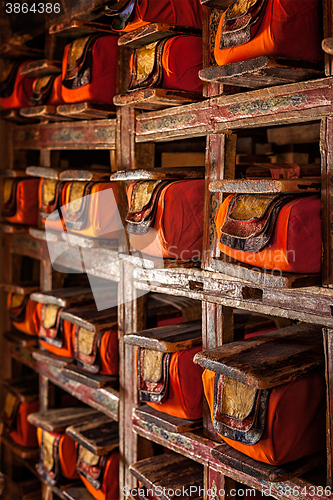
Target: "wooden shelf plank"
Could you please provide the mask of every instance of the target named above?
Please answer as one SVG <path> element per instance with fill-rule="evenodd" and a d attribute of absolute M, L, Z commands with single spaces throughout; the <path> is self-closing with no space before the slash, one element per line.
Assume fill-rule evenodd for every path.
<path fill-rule="evenodd" d="M 84 486 L 73 486 L 63 491 L 63 495 L 66 500 L 94 500 L 94 498 Z"/>
<path fill-rule="evenodd" d="M 110 25 L 105 24 L 86 21 L 79 19 L 69 19 L 69 20 L 59 23 L 52 25 L 49 29 L 49 34 L 53 35 L 62 36 L 70 38 L 78 38 L 87 35 L 91 35 L 95 33 L 102 32 L 111 34 L 115 34 L 114 33 Z"/>
<path fill-rule="evenodd" d="M 198 429 L 202 427 L 202 419 L 193 421 L 179 418 L 160 412 L 153 408 L 148 405 L 143 405 L 135 409 L 135 413 L 138 418 L 150 424 L 155 425 L 160 428 L 170 432 L 177 433 L 182 433 L 192 431 Z"/>
<path fill-rule="evenodd" d="M 34 346 L 28 345 L 24 346 L 17 344 L 13 344 L 11 347 L 11 356 L 19 362 L 24 364 L 30 368 L 36 371 L 37 369 L 37 365 L 35 360 L 33 357 L 33 353 L 36 352 L 36 348 Z"/>
<path fill-rule="evenodd" d="M 59 179 L 62 181 L 80 181 L 84 182 L 97 181 L 97 182 L 102 181 L 109 181 L 110 177 L 109 171 L 100 171 L 78 170 L 68 170 L 62 171 L 59 175 Z"/>
<path fill-rule="evenodd" d="M 69 364 L 62 369 L 62 373 L 68 378 L 72 380 L 83 384 L 89 387 L 96 389 L 106 387 L 118 387 L 119 376 L 114 376 L 102 375 L 98 373 L 90 373 L 73 364 Z"/>
<path fill-rule="evenodd" d="M 156 168 L 148 170 L 139 169 L 133 170 L 128 170 L 120 171 L 113 173 L 110 177 L 110 181 L 127 181 L 142 180 L 165 179 L 204 179 L 204 169 L 200 167 L 195 167 L 191 168 L 185 167 L 183 168 L 175 168 L 171 169 L 163 168 Z"/>
<path fill-rule="evenodd" d="M 301 323 L 242 341 L 238 341 L 198 353 L 194 356 L 194 362 L 205 368 L 234 379 L 245 384 L 262 390 L 284 384 L 320 370 L 324 367 L 324 356 L 322 340 L 322 329 L 320 325 L 310 325 Z"/>
<path fill-rule="evenodd" d="M 280 482 L 288 480 L 301 475 L 308 471 L 317 467 L 326 465 L 326 455 L 323 451 L 303 458 L 302 459 L 279 466 L 275 466 L 263 463 L 255 460 L 234 449 L 225 443 L 223 443 L 212 450 L 212 456 L 224 464 L 260 480 L 265 480 L 275 482 Z"/>
<path fill-rule="evenodd" d="M 217 83 L 221 83 L 243 87 L 254 88 L 261 88 L 299 82 L 317 78 L 324 76 L 324 71 L 319 65 L 300 61 L 293 61 L 282 58 L 277 58 L 261 56 L 254 59 L 243 61 L 222 66 L 205 68 L 199 72 L 200 79 L 206 82 Z"/>
<path fill-rule="evenodd" d="M 202 32 L 201 30 L 197 28 L 180 26 L 163 23 L 149 23 L 149 24 L 141 27 L 128 33 L 121 35 L 118 40 L 118 45 L 133 48 L 138 48 L 156 41 L 162 39 L 177 35 L 196 35 L 201 36 Z"/>
<path fill-rule="evenodd" d="M 59 174 L 62 170 L 49 167 L 34 166 L 30 166 L 25 169 L 26 174 L 30 176 L 43 178 L 47 179 L 58 180 L 59 178 Z"/>
<path fill-rule="evenodd" d="M 97 416 L 98 414 L 95 409 L 82 407 L 67 407 L 69 408 L 52 409 L 42 412 L 30 413 L 27 418 L 28 422 L 36 427 L 38 427 L 48 432 L 63 433 L 68 426 L 89 420 Z"/>
<path fill-rule="evenodd" d="M 202 344 L 202 330 L 201 321 L 186 322 L 188 323 L 153 328 L 127 335 L 126 334 L 123 341 L 127 344 L 163 352 L 177 352 L 181 350 L 189 349 Z"/>
<path fill-rule="evenodd" d="M 74 308 L 69 311 L 62 311 L 60 314 L 61 318 L 88 330 L 97 333 L 108 331 L 117 326 L 117 308 L 115 307 L 98 311 L 95 305 L 83 308 Z M 116 305 L 116 297 L 114 293 L 110 295 L 110 299 L 114 298 L 114 302 Z"/>
<path fill-rule="evenodd" d="M 6 283 L 1 283 L 0 286 L 1 289 L 8 293 L 13 293 L 21 295 L 29 295 L 34 292 L 36 292 L 40 288 L 38 283 L 33 284 L 35 283 L 28 282 L 27 284 L 23 283 L 22 284 Z"/>
<path fill-rule="evenodd" d="M 93 453 L 100 456 L 106 455 L 118 447 L 119 443 L 118 428 L 118 424 L 104 415 L 99 415 L 86 422 L 79 424 L 74 424 L 67 427 L 66 432 L 71 438 Z"/>
<path fill-rule="evenodd" d="M 12 331 L 10 332 L 5 332 L 4 334 L 4 338 L 8 341 L 15 345 L 23 347 L 33 346 L 37 346 L 38 342 L 38 338 L 36 334 L 36 336 L 29 335 L 19 331 Z"/>
<path fill-rule="evenodd" d="M 271 179 L 258 179 L 254 180 L 242 179 L 213 181 L 209 185 L 209 189 L 211 192 L 234 193 L 236 194 L 241 193 L 257 194 L 255 193 L 295 193 L 299 194 L 310 193 L 320 193 L 321 185 L 321 178 L 316 179 L 283 179 L 279 180 Z"/>
<path fill-rule="evenodd" d="M 318 286 L 321 285 L 321 274 L 295 274 L 262 268 L 255 267 L 248 264 L 239 262 L 226 255 L 221 254 L 221 257 L 211 259 L 208 268 L 210 270 L 217 271 L 229 276 L 236 277 L 263 287 L 274 287 L 283 289 L 287 289 Z"/>
<path fill-rule="evenodd" d="M 71 307 L 74 305 L 86 305 L 94 303 L 94 299 L 91 288 L 75 287 L 67 288 L 56 289 L 49 292 L 36 292 L 31 295 L 31 299 L 37 302 L 44 304 L 52 304 L 61 307 L 66 308 Z"/>
<path fill-rule="evenodd" d="M 16 178 L 27 177 L 26 171 L 24 170 L 4 169 L 6 170 L 2 170 L 0 174 L 1 177 L 10 178 Z"/>
<path fill-rule="evenodd" d="M 203 498 L 199 491 L 203 492 L 203 467 L 194 461 L 177 454 L 163 454 L 157 456 L 145 459 L 130 465 L 130 471 L 138 480 L 142 482 L 143 487 L 161 492 L 158 496 L 163 500 L 171 500 L 175 498 L 182 500 L 192 499 L 199 500 Z M 177 496 L 171 494 L 169 493 L 177 491 Z M 182 493 L 178 496 L 178 489 Z M 189 491 L 189 487 L 193 488 Z"/>
<path fill-rule="evenodd" d="M 116 113 L 114 106 L 107 104 L 102 103 L 86 102 L 81 103 L 65 105 L 59 105 L 57 108 L 57 114 L 70 119 L 91 120 L 103 119 L 107 119 L 115 117 Z"/>
<path fill-rule="evenodd" d="M 202 100 L 202 96 L 200 93 L 196 93 L 177 90 L 147 88 L 149 89 L 144 89 L 125 93 L 115 96 L 113 101 L 116 106 L 126 106 L 139 109 L 156 110 L 163 109 L 172 106 L 178 106 Z"/>
<path fill-rule="evenodd" d="M 9 391 L 15 394 L 18 399 L 22 402 L 26 402 L 35 401 L 38 399 L 38 377 L 36 373 L 32 375 L 18 378 L 4 379 L 1 383 L 4 388 Z"/>
<path fill-rule="evenodd" d="M 39 78 L 53 74 L 61 74 L 61 61 L 58 61 L 42 59 L 43 60 L 34 61 L 26 65 L 21 69 L 20 74 L 34 79 Z"/>
<path fill-rule="evenodd" d="M 20 109 L 20 115 L 28 119 L 41 120 L 46 120 L 54 122 L 60 122 L 70 119 L 63 116 L 58 115 L 56 106 L 46 105 L 40 105 L 42 106 L 29 107 Z"/>
<path fill-rule="evenodd" d="M 29 235 L 33 238 L 37 240 L 39 240 L 47 242 L 57 242 L 61 241 L 61 233 L 49 231 L 46 234 L 46 231 L 35 228 L 29 228 Z"/>
<path fill-rule="evenodd" d="M 39 449 L 37 448 L 30 448 L 22 446 L 16 443 L 10 436 L 6 430 L 3 430 L 2 434 L 1 435 L 1 442 L 6 446 L 17 456 L 22 460 L 35 459 L 37 459 L 39 454 Z"/>
<path fill-rule="evenodd" d="M 46 363 L 50 363 L 56 367 L 60 369 L 61 369 L 68 365 L 72 360 L 71 358 L 67 358 L 59 356 L 58 356 L 46 350 L 39 349 L 41 350 L 37 350 L 33 353 L 33 357 L 37 362 Z"/>
<path fill-rule="evenodd" d="M 44 55 L 44 51 L 40 49 L 32 48 L 21 44 L 5 43 L 0 47 L 1 58 L 12 59 L 32 59 L 37 58 L 41 59 Z"/>
<path fill-rule="evenodd" d="M 20 111 L 19 109 L 9 110 L 3 110 L 2 108 L 1 113 L 1 118 L 4 120 L 16 123 L 17 124 L 27 124 L 36 123 L 39 121 L 35 119 L 26 118 L 20 115 Z"/>

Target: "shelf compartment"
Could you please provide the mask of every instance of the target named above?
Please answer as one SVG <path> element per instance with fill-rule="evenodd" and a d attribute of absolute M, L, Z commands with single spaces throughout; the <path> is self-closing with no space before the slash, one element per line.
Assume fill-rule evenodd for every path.
<path fill-rule="evenodd" d="M 280 482 L 288 480 L 301 475 L 315 468 L 326 464 L 326 453 L 318 453 L 284 465 L 278 466 L 269 465 L 255 460 L 232 448 L 225 443 L 223 443 L 212 450 L 212 456 L 227 466 L 250 475 L 255 478 L 272 482 Z"/>
<path fill-rule="evenodd" d="M 198 353 L 194 356 L 194 362 L 207 369 L 234 379 L 242 383 L 261 390 L 271 388 L 297 379 L 322 369 L 324 365 L 324 357 L 322 337 L 322 329 L 320 325 L 298 324 L 242 341 L 238 341 Z"/>
<path fill-rule="evenodd" d="M 114 106 L 107 104 L 102 103 L 86 102 L 81 103 L 64 105 L 59 105 L 57 108 L 57 114 L 61 117 L 66 117 L 67 119 L 86 120 L 109 119 L 115 117 L 116 113 Z"/>
<path fill-rule="evenodd" d="M 41 121 L 46 120 L 53 122 L 59 122 L 64 121 L 69 119 L 59 115 L 58 115 L 56 106 L 46 105 L 40 105 L 42 106 L 29 107 L 20 109 L 20 116 L 21 116 L 27 119 L 32 119 Z"/>
<path fill-rule="evenodd" d="M 202 30 L 197 28 L 180 26 L 163 23 L 149 23 L 149 24 L 141 27 L 128 33 L 121 35 L 118 40 L 118 45 L 133 48 L 137 48 L 168 37 L 179 35 L 196 35 L 201 36 Z"/>
<path fill-rule="evenodd" d="M 263 179 L 249 180 L 245 179 L 227 180 L 214 181 L 209 183 L 209 191 L 217 193 L 251 194 L 264 193 L 293 193 L 297 194 L 314 193 L 320 193 L 321 185 L 321 178 L 316 179 L 283 179 L 279 180 L 271 179 Z"/>
<path fill-rule="evenodd" d="M 307 80 L 324 77 L 324 71 L 316 64 L 309 63 L 302 61 L 294 61 L 282 58 L 278 58 L 261 56 L 250 60 L 233 63 L 221 66 L 205 68 L 199 72 L 200 79 L 206 82 L 217 83 L 221 83 L 254 89 L 299 82 Z"/>
<path fill-rule="evenodd" d="M 93 389 L 81 383 L 72 380 L 65 376 L 62 370 L 66 365 L 61 366 L 57 366 L 56 361 L 52 362 L 50 357 L 40 351 L 35 354 L 38 372 L 48 378 L 53 383 L 72 395 L 84 403 L 107 415 L 113 420 L 118 421 L 119 397 L 119 393 L 111 388 L 107 388 Z"/>
<path fill-rule="evenodd" d="M 184 500 L 189 498 L 197 500 L 204 498 L 198 493 L 203 491 L 203 467 L 194 461 L 177 454 L 163 454 L 157 456 L 145 459 L 130 465 L 130 470 L 134 477 L 142 483 L 142 487 L 155 491 L 159 491 L 158 497 L 162 500 L 171 500 L 176 497 L 169 492 L 174 492 L 178 490 L 185 493 L 177 496 L 180 500 Z M 187 495 L 184 491 L 192 487 L 194 491 Z"/>
<path fill-rule="evenodd" d="M 70 38 L 78 38 L 83 36 L 90 35 L 100 32 L 109 33 L 110 35 L 114 33 L 110 25 L 105 24 L 86 21 L 78 19 L 69 19 L 69 20 L 56 24 L 52 25 L 49 29 L 49 34 L 52 35 L 62 36 Z"/>
<path fill-rule="evenodd" d="M 6 430 L 3 430 L 1 436 L 1 441 L 4 445 L 4 446 L 9 448 L 20 460 L 29 460 L 38 459 L 39 452 L 39 448 L 30 448 L 22 446 L 16 443 L 10 436 Z"/>
<path fill-rule="evenodd" d="M 104 415 L 97 415 L 87 422 L 71 425 L 67 427 L 66 432 L 71 438 L 94 454 L 100 456 L 108 454 L 117 448 L 119 444 L 118 428 L 118 424 Z"/>
<path fill-rule="evenodd" d="M 127 335 L 123 338 L 126 344 L 132 345 L 158 351 L 172 353 L 193 348 L 202 344 L 202 330 L 201 321 L 193 321 L 185 323 L 148 329 Z"/>
<path fill-rule="evenodd" d="M 28 415 L 28 421 L 33 425 L 51 433 L 61 433 L 65 432 L 66 428 L 71 425 L 86 421 L 97 416 L 98 414 L 93 408 L 70 407 L 68 408 L 52 409 L 41 412 L 32 413 Z"/>
<path fill-rule="evenodd" d="M 174 90 L 154 88 L 149 88 L 121 94 L 115 96 L 113 101 L 115 106 L 125 106 L 147 110 L 160 110 L 168 107 L 179 106 L 186 104 L 188 104 L 202 100 L 202 96 L 200 93 L 196 93 L 178 90 Z"/>
<path fill-rule="evenodd" d="M 166 431 L 180 434 L 202 428 L 202 420 L 188 420 L 168 415 L 169 414 L 162 413 L 148 405 L 143 405 L 135 409 L 136 416 L 143 421 L 149 424 L 154 425 Z"/>
<path fill-rule="evenodd" d="M 61 74 L 61 61 L 58 61 L 42 59 L 43 60 L 34 61 L 26 65 L 21 69 L 20 74 L 34 79 L 39 78 L 53 74 Z"/>
<path fill-rule="evenodd" d="M 174 180 L 181 179 L 204 179 L 205 173 L 204 168 L 196 167 L 191 168 L 187 167 L 182 168 L 176 168 L 172 169 L 162 168 L 156 168 L 148 170 L 141 169 L 118 171 L 111 175 L 110 178 L 111 181 L 134 181 L 143 180 L 166 179 Z"/>
<path fill-rule="evenodd" d="M 94 498 L 84 486 L 73 486 L 69 488 L 64 490 L 63 491 L 63 497 L 67 500 L 95 500 Z"/>

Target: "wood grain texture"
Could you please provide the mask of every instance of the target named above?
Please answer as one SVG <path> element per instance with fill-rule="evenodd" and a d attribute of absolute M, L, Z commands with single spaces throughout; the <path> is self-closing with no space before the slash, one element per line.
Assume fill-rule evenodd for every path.
<path fill-rule="evenodd" d="M 90 418 L 89 421 L 83 423 L 70 425 L 66 430 L 66 434 L 70 436 L 75 441 L 83 446 L 93 453 L 100 456 L 107 455 L 113 450 L 118 447 L 119 442 L 118 429 L 118 424 L 104 415 L 99 415 L 94 418 Z"/>
<path fill-rule="evenodd" d="M 121 35 L 118 40 L 118 45 L 134 48 L 139 48 L 140 46 L 149 44 L 158 40 L 177 35 L 201 35 L 201 30 L 197 28 L 174 25 L 163 23 L 149 23 L 149 24 L 136 29 L 128 33 Z"/>
<path fill-rule="evenodd" d="M 172 106 L 172 107 L 187 104 L 202 100 L 202 95 L 199 93 L 176 90 L 153 88 L 149 88 L 131 92 L 127 92 L 114 97 L 113 102 L 115 106 L 126 106 L 138 109 L 153 110 L 163 109 Z"/>
<path fill-rule="evenodd" d="M 56 110 L 57 114 L 61 117 L 65 117 L 69 119 L 91 120 L 104 119 L 109 119 L 115 117 L 116 112 L 114 106 L 107 104 L 95 102 L 83 102 L 81 103 L 65 105 L 59 105 Z"/>
<path fill-rule="evenodd" d="M 76 381 L 89 387 L 97 389 L 105 387 L 118 387 L 118 376 L 112 376 L 90 373 L 82 369 L 78 365 L 70 364 L 63 367 L 62 370 L 63 375 L 67 377 L 71 380 Z"/>
<path fill-rule="evenodd" d="M 193 167 L 189 168 L 185 168 L 156 168 L 148 170 L 137 169 L 133 170 L 118 171 L 110 176 L 110 181 L 127 181 L 142 180 L 165 179 L 204 179 L 204 169 L 200 167 Z"/>
<path fill-rule="evenodd" d="M 298 193 L 296 194 L 305 193 L 315 193 L 320 192 L 321 186 L 321 178 L 316 179 L 288 179 L 278 180 L 270 179 L 268 180 L 264 179 L 250 180 L 246 179 L 224 180 L 212 181 L 209 185 L 209 189 L 211 192 L 234 193 L 236 194 L 241 193 L 257 194 L 262 193 Z"/>
<path fill-rule="evenodd" d="M 271 333 L 260 335 L 254 339 L 248 339 L 228 344 L 195 354 L 194 362 L 205 368 L 221 374 L 258 389 L 268 389 L 294 380 L 315 372 L 323 368 L 324 364 L 324 356 L 322 342 L 322 334 L 320 325 L 297 324 Z"/>
<path fill-rule="evenodd" d="M 56 409 L 50 409 L 46 411 L 34 413 L 30 413 L 27 421 L 36 427 L 39 427 L 48 432 L 52 432 L 63 433 L 68 426 L 89 420 L 97 416 L 99 414 L 93 408 L 72 407 Z"/>
<path fill-rule="evenodd" d="M 108 181 L 109 179 L 109 171 L 105 170 L 106 171 L 100 171 L 80 170 L 76 170 L 72 169 L 74 170 L 70 170 L 62 171 L 59 175 L 59 180 L 64 181 L 79 181 L 84 182 L 97 181 L 95 182 Z"/>
<path fill-rule="evenodd" d="M 94 298 L 92 292 L 90 288 L 76 287 L 69 288 L 65 288 L 57 289 L 47 292 L 36 292 L 31 294 L 31 299 L 37 302 L 44 304 L 52 304 L 61 307 L 66 308 L 71 307 L 74 305 L 82 305 L 94 304 Z"/>
<path fill-rule="evenodd" d="M 195 430 L 202 427 L 202 420 L 198 420 L 192 421 L 179 418 L 160 412 L 153 408 L 147 405 L 143 405 L 135 409 L 135 414 L 142 420 L 150 424 L 158 426 L 161 429 L 171 432 L 178 433 L 182 433 Z"/>
<path fill-rule="evenodd" d="M 42 122 L 62 122 L 67 119 L 57 114 L 57 107 L 50 105 L 40 105 L 42 106 L 29 107 L 25 108 L 21 108 L 19 112 L 21 116 L 28 119 L 39 120 Z"/>
<path fill-rule="evenodd" d="M 325 371 L 326 381 L 327 397 L 326 420 L 327 442 L 327 485 L 333 488 L 333 330 L 329 329 L 324 329 L 324 339 L 323 337 L 325 354 Z"/>
<path fill-rule="evenodd" d="M 27 64 L 20 70 L 20 74 L 26 76 L 30 78 L 39 78 L 53 74 L 61 74 L 61 61 L 55 61 L 43 59 L 31 62 Z"/>
<path fill-rule="evenodd" d="M 115 307 L 98 311 L 95 305 L 81 308 L 74 308 L 69 311 L 62 311 L 60 314 L 61 318 L 88 330 L 97 333 L 105 332 L 117 327 L 117 308 Z M 115 299 L 113 303 L 117 303 Z"/>
<path fill-rule="evenodd" d="M 34 166 L 30 166 L 26 168 L 26 174 L 30 176 L 43 178 L 48 179 L 58 180 L 59 178 L 59 173 L 62 172 L 58 169 L 55 169 L 50 167 Z"/>

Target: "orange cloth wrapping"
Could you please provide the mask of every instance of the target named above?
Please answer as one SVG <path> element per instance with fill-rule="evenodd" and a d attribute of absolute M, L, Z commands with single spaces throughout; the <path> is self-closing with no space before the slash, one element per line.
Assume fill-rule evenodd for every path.
<path fill-rule="evenodd" d="M 87 489 L 96 500 L 119 500 L 119 452 L 113 452 L 107 459 L 104 470 L 104 474 L 101 488 L 98 490 L 80 473 L 80 477 Z"/>
<path fill-rule="evenodd" d="M 220 242 L 222 225 L 226 219 L 228 208 L 234 195 L 230 195 L 224 201 L 218 211 L 215 218 L 220 250 L 225 254 L 237 260 L 260 268 L 275 269 L 288 272 L 303 273 L 319 273 L 321 268 L 321 220 L 320 216 L 321 202 L 319 196 L 300 197 L 296 198 L 282 207 L 277 217 L 271 238 L 264 249 L 256 253 L 232 249 Z"/>
<path fill-rule="evenodd" d="M 202 350 L 201 346 L 185 351 L 176 352 L 171 354 L 169 369 L 168 391 L 166 399 L 161 403 L 155 403 L 147 402 L 148 405 L 163 413 L 180 418 L 194 420 L 202 418 L 202 413 L 203 409 L 202 404 L 203 389 L 202 382 L 202 368 L 193 363 L 193 358 L 196 353 Z"/>
<path fill-rule="evenodd" d="M 156 0 L 137 0 L 135 6 L 134 14 L 132 20 L 126 27 L 124 31 L 128 32 L 150 23 L 165 23 L 183 26 L 190 26 L 202 29 L 202 6 L 199 0 L 182 0 L 181 2 L 178 0 L 159 0 L 157 3 Z"/>
<path fill-rule="evenodd" d="M 261 25 L 251 40 L 246 43 L 234 47 L 220 48 L 221 33 L 226 12 L 222 15 L 217 32 L 215 44 L 215 57 L 217 64 L 221 66 L 262 56 L 268 56 L 285 57 L 291 59 L 315 62 L 322 60 L 323 54 L 321 49 L 322 31 L 322 25 L 320 9 L 321 4 L 320 0 L 267 0 L 264 10 L 263 18 L 257 22 Z"/>
<path fill-rule="evenodd" d="M 31 413 L 38 412 L 39 408 L 39 400 L 31 402 L 21 402 L 19 405 L 16 417 L 16 422 L 15 429 L 12 431 L 10 433 L 11 438 L 17 443 L 22 446 L 31 447 L 37 447 L 38 445 L 36 434 L 36 428 L 31 424 L 27 420 L 27 416 Z"/>
<path fill-rule="evenodd" d="M 60 472 L 63 477 L 70 479 L 78 479 L 79 476 L 76 470 L 76 455 L 77 443 L 73 440 L 65 433 L 61 434 L 53 433 L 48 433 L 59 439 L 59 457 L 58 455 L 59 461 Z M 40 447 L 42 443 L 42 436 L 43 430 L 38 427 L 37 430 L 37 438 Z"/>
<path fill-rule="evenodd" d="M 118 332 L 117 328 L 115 329 L 104 333 L 101 339 L 100 350 L 100 363 L 101 367 L 100 372 L 101 374 L 110 375 L 118 375 L 119 371 L 119 367 L 118 338 Z"/>
<path fill-rule="evenodd" d="M 30 100 L 33 90 L 33 79 L 27 77 L 20 74 L 20 70 L 27 64 L 32 61 L 24 61 L 18 68 L 13 89 L 11 95 L 7 97 L 0 97 L 0 106 L 5 109 L 15 109 L 30 106 Z"/>
<path fill-rule="evenodd" d="M 27 302 L 24 309 L 24 316 L 21 322 L 12 321 L 13 326 L 18 330 L 24 333 L 31 335 L 37 335 L 38 333 L 35 328 L 34 316 L 35 310 L 37 306 L 37 303 L 28 298 Z M 13 293 L 8 293 L 7 298 L 7 308 L 10 314 Z"/>
<path fill-rule="evenodd" d="M 321 374 L 316 374 L 273 388 L 270 394 L 266 416 L 264 433 L 259 441 L 253 445 L 246 445 L 221 436 L 229 445 L 253 459 L 274 465 L 279 465 L 299 459 L 303 457 L 325 449 L 325 380 Z M 214 421 L 214 386 L 215 372 L 206 369 L 203 374 L 203 382 L 205 395 L 210 409 L 212 421 Z"/>
<path fill-rule="evenodd" d="M 22 224 L 33 225 L 37 225 L 38 219 L 38 191 L 39 179 L 31 178 L 25 178 L 23 179 L 18 179 L 16 190 L 14 189 L 11 196 L 16 196 L 16 200 L 10 200 L 11 206 L 13 202 L 14 215 L 6 216 L 6 213 L 3 214 L 8 222 Z M 6 205 L 3 205 L 3 210 L 6 211 Z"/>
<path fill-rule="evenodd" d="M 159 257 L 181 259 L 191 259 L 201 260 L 203 228 L 204 180 L 186 180 L 172 182 L 163 188 L 158 199 L 158 203 L 152 226 L 148 233 L 143 235 L 129 234 L 130 244 L 137 250 L 149 255 Z M 127 189 L 127 197 L 130 205 L 132 191 L 135 183 L 132 183 Z"/>
<path fill-rule="evenodd" d="M 73 89 L 67 88 L 62 84 L 62 98 L 65 103 L 77 103 L 87 101 L 92 101 L 109 104 L 113 104 L 113 98 L 116 93 L 117 63 L 118 45 L 117 46 L 118 36 L 102 36 L 97 38 L 92 48 L 91 69 L 91 82 Z M 64 52 L 62 67 L 62 81 L 64 80 L 66 72 L 67 62 L 70 45 L 66 45 Z"/>
<path fill-rule="evenodd" d="M 46 219 L 44 228 L 55 231 L 60 231 L 64 230 L 84 236 L 96 238 L 113 239 L 117 237 L 114 233 L 120 229 L 121 222 L 116 202 L 117 198 L 117 188 L 115 182 L 110 182 L 94 183 L 89 192 L 87 200 L 84 201 L 85 194 L 82 199 L 85 204 L 81 214 L 84 219 L 81 229 L 76 229 L 67 224 L 70 209 L 67 204 L 71 203 L 71 189 L 74 184 L 82 184 L 84 183 L 66 182 L 61 189 L 60 202 L 61 207 L 59 211 L 62 221 L 57 216 L 57 220 Z M 114 197 L 109 193 L 101 194 L 111 189 Z M 41 203 L 41 192 L 39 195 L 39 203 Z"/>
<path fill-rule="evenodd" d="M 56 106 L 60 105 L 64 103 L 64 101 L 62 97 L 62 76 L 58 75 L 54 81 L 50 96 L 49 97 L 47 101 L 48 106 L 49 105 Z"/>

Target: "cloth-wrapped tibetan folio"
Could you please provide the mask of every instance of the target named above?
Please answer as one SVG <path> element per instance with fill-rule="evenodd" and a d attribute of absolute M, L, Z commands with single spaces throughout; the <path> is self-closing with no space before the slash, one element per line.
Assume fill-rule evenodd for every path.
<path fill-rule="evenodd" d="M 216 214 L 215 221 L 220 250 L 225 254 L 241 262 L 261 268 L 273 269 L 285 272 L 300 273 L 319 273 L 321 268 L 321 204 L 320 197 L 316 195 L 306 196 L 301 196 L 278 194 L 244 194 L 240 195 L 231 195 L 226 198 Z"/>
<path fill-rule="evenodd" d="M 33 79 L 23 75 L 20 72 L 25 66 L 31 62 L 30 60 L 28 61 L 19 61 L 17 62 L 7 61 L 4 65 L 1 76 L 0 89 L 0 106 L 5 109 L 18 109 L 18 108 L 30 106 L 30 100 L 33 93 Z"/>
<path fill-rule="evenodd" d="M 235 0 L 222 15 L 216 35 L 215 48 L 215 57 L 217 64 L 221 66 L 248 60 L 261 56 L 271 56 L 317 63 L 323 59 L 323 53 L 321 49 L 322 31 L 321 1 L 317 0 L 305 0 L 301 1 L 289 0 Z"/>
<path fill-rule="evenodd" d="M 14 293 L 10 292 L 7 296 L 7 308 L 12 325 L 18 330 L 29 335 L 38 335 L 38 331 L 36 331 L 34 319 L 35 310 L 37 306 L 36 302 L 30 299 L 29 295 Z"/>
<path fill-rule="evenodd" d="M 88 490 L 96 500 L 119 500 L 119 486 L 118 482 L 119 474 L 119 453 L 117 449 L 106 455 L 102 455 L 100 456 L 90 451 L 82 445 L 79 445 L 77 452 L 77 470 L 81 479 Z"/>
<path fill-rule="evenodd" d="M 38 219 L 38 191 L 39 179 L 35 178 L 18 178 L 5 178 L 2 182 L 2 214 L 8 222 L 13 223 L 31 225 L 37 225 Z"/>

